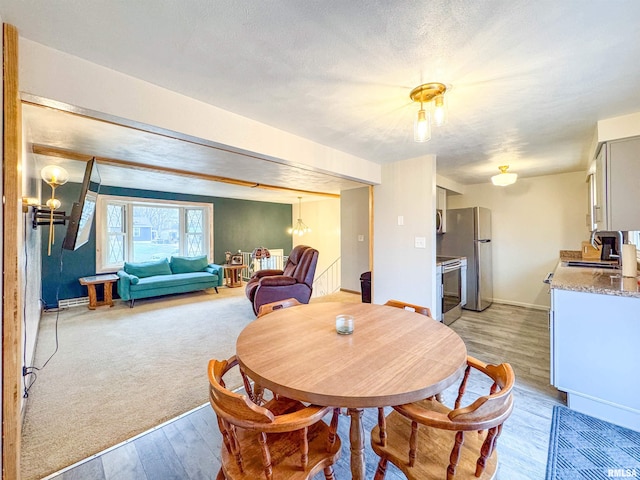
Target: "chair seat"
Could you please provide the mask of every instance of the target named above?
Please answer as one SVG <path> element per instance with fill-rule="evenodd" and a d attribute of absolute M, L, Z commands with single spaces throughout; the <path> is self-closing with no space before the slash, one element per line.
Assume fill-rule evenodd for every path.
<path fill-rule="evenodd" d="M 231 368 L 239 367 L 237 358 L 233 356 L 228 360 L 221 361 L 210 359 L 208 366 L 210 404 L 216 413 L 219 428 L 223 438 L 220 460 L 222 465 L 217 475 L 216 480 L 282 480 L 291 479 L 308 480 L 320 472 L 324 474 L 325 480 L 335 480 L 332 466 L 340 456 L 341 442 L 337 435 L 338 408 L 313 405 L 306 405 L 296 400 L 283 397 L 275 397 L 261 406 L 248 396 L 227 390 L 223 378 Z M 330 426 L 322 419 L 332 412 Z M 249 380 L 243 375 L 246 385 Z"/>
<path fill-rule="evenodd" d="M 338 438 L 333 446 L 331 455 L 327 456 L 327 438 L 329 434 L 329 426 L 323 422 L 319 422 L 309 427 L 308 432 L 309 451 L 308 464 L 305 470 L 301 469 L 298 441 L 300 431 L 267 434 L 267 440 L 271 455 L 271 462 L 274 473 L 274 479 L 281 478 L 300 480 L 311 478 L 325 468 L 335 463 L 339 457 L 341 445 Z M 247 479 L 256 480 L 265 479 L 261 448 L 258 440 L 259 432 L 249 430 L 237 429 L 238 439 L 243 446 L 243 472 L 240 471 L 232 456 L 225 447 L 221 448 L 223 469 L 227 480 Z"/>
<path fill-rule="evenodd" d="M 456 431 L 452 431 L 432 428 L 421 424 L 418 430 L 418 450 L 414 466 L 409 467 L 408 448 L 411 432 L 411 421 L 394 410 L 386 418 L 387 437 L 385 446 L 380 445 L 379 427 L 377 426 L 371 431 L 371 442 L 373 450 L 380 456 L 384 456 L 399 468 L 411 480 L 441 480 L 446 477 L 446 472 L 450 459 L 451 450 L 455 442 Z M 486 436 L 486 431 L 480 435 L 477 431 L 470 431 L 464 433 L 464 442 L 461 449 L 460 458 L 456 470 L 455 479 L 493 479 L 497 469 L 498 459 L 496 450 L 487 458 L 485 470 L 479 478 L 475 476 L 478 453 Z M 438 402 L 429 402 L 439 411 Z M 444 406 L 442 412 L 447 411 Z"/>

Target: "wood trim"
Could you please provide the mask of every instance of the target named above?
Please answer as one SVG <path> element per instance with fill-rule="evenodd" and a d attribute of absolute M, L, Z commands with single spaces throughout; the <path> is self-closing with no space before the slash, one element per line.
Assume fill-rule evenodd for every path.
<path fill-rule="evenodd" d="M 374 284 L 373 280 L 374 270 L 374 187 L 369 185 L 369 252 L 369 269 L 372 273 L 371 292 L 371 297 L 373 300 L 373 288 Z"/>
<path fill-rule="evenodd" d="M 3 193 L 4 197 L 3 214 L 3 292 L 2 389 L 2 479 L 20 479 L 20 444 L 21 438 L 20 411 L 21 397 L 20 393 L 21 377 L 20 369 L 22 309 L 21 277 L 19 269 L 20 222 L 22 181 L 20 164 L 22 135 L 21 126 L 21 105 L 19 97 L 18 66 L 18 31 L 13 25 L 3 24 L 3 95 L 4 100 L 3 119 Z"/>
<path fill-rule="evenodd" d="M 153 166 L 130 161 L 103 157 L 95 157 L 98 164 L 108 165 L 144 171 L 151 171 L 186 177 L 218 182 L 251 188 L 260 188 L 269 190 L 284 191 L 299 194 L 329 197 L 330 198 L 340 198 L 340 194 L 335 194 L 310 191 L 246 181 L 232 178 L 213 175 L 161 166 Z M 55 147 L 34 144 L 32 148 L 33 154 L 43 155 L 87 162 L 94 156 Z"/>

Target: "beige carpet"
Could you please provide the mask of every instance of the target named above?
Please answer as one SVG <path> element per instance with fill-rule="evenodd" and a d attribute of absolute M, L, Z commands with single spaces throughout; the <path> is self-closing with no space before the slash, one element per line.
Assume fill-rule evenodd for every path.
<path fill-rule="evenodd" d="M 210 358 L 227 358 L 234 354 L 236 337 L 244 327 L 255 318 L 242 289 L 229 289 L 222 287 L 219 294 L 210 291 L 140 301 L 133 309 L 118 301 L 113 308 L 100 308 L 94 311 L 78 307 L 61 312 L 58 325 L 59 349 L 44 370 L 37 372 L 37 379 L 30 391 L 23 425 L 21 469 L 23 480 L 39 479 L 149 429 L 208 401 L 206 366 Z M 42 319 L 37 347 L 35 366 L 41 366 L 55 349 L 55 313 L 46 313 Z M 360 301 L 360 295 L 337 293 L 311 301 Z"/>

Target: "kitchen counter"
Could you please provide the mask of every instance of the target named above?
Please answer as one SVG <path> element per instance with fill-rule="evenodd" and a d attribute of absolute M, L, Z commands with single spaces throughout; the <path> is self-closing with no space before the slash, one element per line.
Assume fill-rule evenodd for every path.
<path fill-rule="evenodd" d="M 640 323 L 637 318 L 640 307 L 640 294 L 636 278 L 622 278 L 620 270 L 585 267 L 568 267 L 561 261 L 556 268 L 551 285 L 550 346 L 551 384 L 567 394 L 567 406 L 580 412 L 629 428 L 640 431 L 640 383 L 628 380 L 637 377 L 637 342 L 640 337 Z"/>
<path fill-rule="evenodd" d="M 638 277 L 622 277 L 621 270 L 616 270 L 601 268 L 577 267 L 568 267 L 565 260 L 569 260 L 568 256 L 563 256 L 554 273 L 550 288 L 589 293 L 633 297 L 640 298 L 640 285 L 638 285 Z"/>

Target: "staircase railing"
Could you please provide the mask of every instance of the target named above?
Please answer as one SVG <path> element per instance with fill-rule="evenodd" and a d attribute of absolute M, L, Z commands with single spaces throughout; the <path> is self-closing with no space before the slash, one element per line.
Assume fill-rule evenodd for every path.
<path fill-rule="evenodd" d="M 313 284 L 312 298 L 327 295 L 335 292 L 339 290 L 341 286 L 341 257 L 339 257 L 320 274 L 315 277 Z"/>
<path fill-rule="evenodd" d="M 341 284 L 341 258 L 339 257 L 321 273 L 315 277 L 313 284 L 312 298 L 330 294 L 340 290 Z M 241 252 L 243 259 L 243 264 L 248 266 L 240 271 L 243 281 L 248 281 L 255 272 L 264 269 L 284 269 L 288 256 L 276 254 L 271 250 L 271 258 L 256 260 L 251 258 L 251 252 Z"/>
<path fill-rule="evenodd" d="M 257 260 L 251 258 L 251 252 L 241 252 L 243 260 L 243 265 L 248 266 L 240 271 L 241 273 L 243 281 L 248 281 L 255 272 L 264 269 L 276 269 L 283 270 L 289 256 L 284 255 L 276 250 L 270 250 L 271 257 Z"/>

